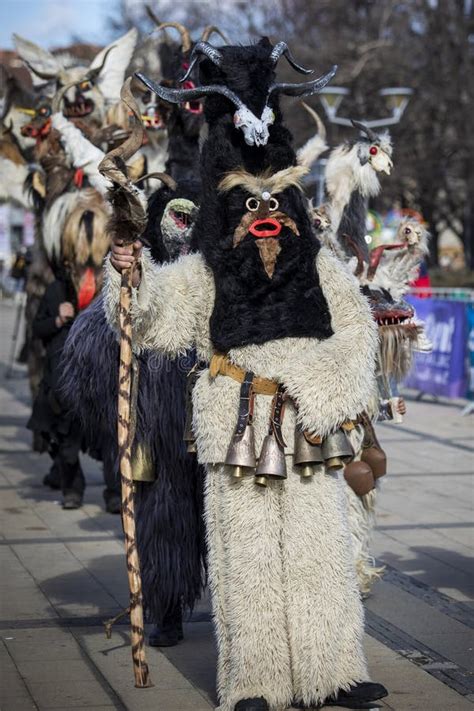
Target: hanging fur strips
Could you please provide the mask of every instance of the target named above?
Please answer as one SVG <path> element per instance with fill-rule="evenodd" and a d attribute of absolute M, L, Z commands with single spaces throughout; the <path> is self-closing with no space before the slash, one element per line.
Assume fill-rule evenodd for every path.
<path fill-rule="evenodd" d="M 130 315 L 131 297 L 132 293 L 131 270 L 123 272 L 120 296 L 120 355 L 118 411 L 118 432 L 119 462 L 122 490 L 122 514 L 125 539 L 128 576 L 130 592 L 130 611 L 132 654 L 136 686 L 141 688 L 151 686 L 144 648 L 144 629 L 141 575 L 136 540 L 132 467 L 131 401 L 132 381 L 132 327 Z M 122 87 L 121 98 L 136 117 L 137 124 L 131 135 L 123 144 L 106 155 L 99 167 L 100 172 L 112 182 L 113 186 L 110 192 L 110 197 L 114 210 L 114 214 L 108 225 L 109 231 L 123 240 L 126 245 L 134 242 L 144 231 L 146 223 L 146 210 L 143 196 L 128 178 L 125 161 L 132 156 L 141 145 L 143 137 L 143 129 L 141 125 L 138 110 L 130 89 L 130 77 Z"/>

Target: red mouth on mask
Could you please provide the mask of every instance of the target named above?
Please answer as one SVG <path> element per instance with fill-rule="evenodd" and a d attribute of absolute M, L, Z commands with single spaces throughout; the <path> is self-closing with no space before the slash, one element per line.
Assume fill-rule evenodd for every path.
<path fill-rule="evenodd" d="M 266 218 L 264 219 L 255 220 L 249 227 L 249 231 L 254 237 L 259 238 L 277 237 L 281 231 L 282 227 L 279 221 L 274 218 Z"/>

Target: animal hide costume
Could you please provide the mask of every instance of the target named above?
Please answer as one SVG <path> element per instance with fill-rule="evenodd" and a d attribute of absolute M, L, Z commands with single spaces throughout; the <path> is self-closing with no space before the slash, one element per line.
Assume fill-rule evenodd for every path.
<path fill-rule="evenodd" d="M 144 605 L 147 618 L 159 627 L 151 634 L 161 646 L 176 643 L 181 630 L 181 610 L 191 610 L 201 593 L 204 583 L 204 540 L 202 514 L 203 471 L 193 454 L 189 453 L 183 438 L 186 418 L 185 401 L 188 374 L 195 364 L 195 353 L 171 359 L 145 350 L 136 357 L 134 365 L 135 419 L 133 474 L 135 479 L 137 540 L 141 564 Z M 114 332 L 106 321 L 102 296 L 74 322 L 64 350 L 62 392 L 81 421 L 89 451 L 96 453 L 118 472 L 118 452 L 116 435 L 119 346 Z M 190 233 L 199 200 L 199 185 L 190 181 L 178 184 L 164 174 L 165 185 L 149 198 L 148 223 L 143 237 L 149 246 L 152 259 L 158 264 L 176 259 L 189 249 Z"/>
<path fill-rule="evenodd" d="M 381 576 L 383 568 L 377 568 L 370 554 L 370 542 L 375 523 L 375 510 L 380 478 L 386 473 L 386 458 L 374 432 L 373 423 L 377 418 L 393 419 L 396 400 L 392 400 L 392 385 L 401 381 L 410 369 L 413 349 L 422 347 L 422 325 L 414 319 L 414 309 L 403 298 L 416 274 L 420 260 L 427 251 L 426 232 L 422 226 L 412 222 L 403 222 L 400 226 L 394 242 L 374 248 L 370 253 L 365 240 L 366 198 L 377 194 L 380 188 L 377 173 L 381 171 L 390 172 L 392 165 L 392 148 L 389 135 L 385 133 L 380 135 L 358 122 L 352 122 L 363 133 L 358 139 L 335 148 L 330 155 L 326 170 L 326 184 L 329 203 L 312 210 L 312 216 L 319 237 L 350 269 L 359 279 L 362 291 L 368 297 L 379 332 L 379 345 L 377 363 L 377 395 L 370 404 L 364 422 L 358 425 L 350 435 L 356 457 L 345 468 L 350 525 L 355 559 L 361 592 L 365 595 L 370 593 L 373 582 Z"/>
<path fill-rule="evenodd" d="M 201 593 L 204 577 L 202 522 L 202 470 L 192 455 L 187 453 L 184 440 L 186 376 L 195 364 L 194 352 L 180 359 L 157 358 L 155 353 L 143 352 L 135 362 L 134 385 L 137 412 L 136 416 L 133 473 L 136 483 L 137 542 L 141 560 L 144 603 L 147 618 L 158 626 L 149 637 L 152 644 L 163 645 L 176 643 L 181 633 L 181 609 L 190 610 Z M 105 320 L 101 297 L 95 304 L 79 318 L 66 345 L 63 388 L 68 400 L 83 421 L 90 451 L 95 450 L 118 471 L 116 434 L 117 410 L 117 374 L 119 347 L 114 334 Z M 160 105 L 160 116 L 174 116 L 168 127 L 171 152 L 166 163 L 173 169 L 175 159 L 181 161 L 193 153 L 185 176 L 177 181 L 167 174 L 155 174 L 165 185 L 152 194 L 148 202 L 147 226 L 143 237 L 150 248 L 153 260 L 159 263 L 171 261 L 189 250 L 190 235 L 199 200 L 199 184 L 191 179 L 199 154 L 198 137 L 203 121 L 202 110 L 193 113 L 189 124 L 186 107 L 174 107 L 171 113 L 168 105 L 165 113 Z M 175 61 L 169 65 L 161 61 L 167 82 L 177 84 L 178 75 L 185 71 L 182 54 L 187 44 L 183 39 L 183 47 L 160 43 L 160 52 L 165 58 L 169 52 Z M 139 105 L 142 122 L 144 97 L 142 92 Z M 146 103 L 148 107 L 155 95 L 147 90 L 150 95 Z M 183 165 L 178 172 L 183 175 Z"/>
<path fill-rule="evenodd" d="M 256 708 L 277 710 L 296 702 L 316 706 L 331 697 L 377 699 L 386 693 L 382 686 L 368 683 L 362 644 L 363 616 L 351 552 L 343 481 L 333 471 L 349 453 L 345 431 L 365 408 L 371 394 L 377 338 L 370 310 L 353 276 L 324 249 L 319 249 L 299 187 L 301 175 L 288 131 L 282 126 L 278 93 L 302 96 L 317 92 L 334 74 L 302 84 L 275 84 L 275 65 L 283 53 L 298 71 L 306 72 L 292 58 L 284 42 L 273 47 L 266 38 L 254 46 L 214 48 L 207 43 L 197 43 L 189 67 L 205 54 L 200 67 L 202 85 L 191 90 L 170 90 L 141 77 L 162 98 L 177 102 L 206 97 L 205 111 L 210 133 L 201 153 L 202 201 L 193 236 L 201 253 L 182 257 L 177 263 L 156 267 L 146 252 L 141 261 L 141 281 L 132 302 L 133 343 L 137 353 L 152 348 L 173 357 L 194 345 L 201 360 L 211 363 L 200 375 L 193 393 L 194 427 L 199 461 L 206 466 L 205 506 L 210 584 L 219 651 L 218 690 L 221 711 Z M 296 427 L 306 433 L 310 443 L 324 454 L 306 478 L 292 456 Z M 120 276 L 109 262 L 106 266 L 105 304 L 110 322 L 117 325 Z M 255 441 L 254 462 L 247 465 L 248 475 L 229 461 L 243 439 Z M 260 452 L 257 470 L 255 452 Z"/>

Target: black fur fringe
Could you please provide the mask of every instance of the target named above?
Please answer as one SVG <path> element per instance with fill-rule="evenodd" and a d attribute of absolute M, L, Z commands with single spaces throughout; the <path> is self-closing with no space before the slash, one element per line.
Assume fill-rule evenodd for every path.
<path fill-rule="evenodd" d="M 141 444 L 149 448 L 155 471 L 155 481 L 151 483 L 137 483 L 136 506 L 137 539 L 141 564 L 145 609 L 148 620 L 159 624 L 167 610 L 181 601 L 185 609 L 192 610 L 205 584 L 205 549 L 202 513 L 203 501 L 203 469 L 197 463 L 195 456 L 187 453 L 183 438 L 185 415 L 184 395 L 187 372 L 193 363 L 193 357 L 172 360 L 151 352 L 139 356 L 139 379 L 135 444 Z M 107 324 L 101 296 L 90 307 L 80 314 L 74 323 L 63 352 L 62 392 L 71 409 L 81 420 L 90 452 L 105 460 L 115 461 L 118 473 L 117 432 L 117 395 L 119 346 L 116 336 Z"/>

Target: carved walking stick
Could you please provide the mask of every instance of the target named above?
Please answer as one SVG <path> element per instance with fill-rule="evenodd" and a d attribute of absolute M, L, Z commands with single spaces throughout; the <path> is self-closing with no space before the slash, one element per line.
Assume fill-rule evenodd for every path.
<path fill-rule="evenodd" d="M 125 542 L 130 598 L 131 643 L 135 682 L 136 687 L 148 687 L 152 685 L 149 676 L 149 671 L 145 656 L 142 590 L 139 559 L 137 550 L 134 511 L 134 494 L 131 455 L 132 443 L 131 420 L 132 352 L 132 326 L 130 314 L 132 291 L 132 269 L 122 272 L 120 296 L 120 354 L 118 408 L 118 440 L 122 501 L 122 518 Z M 124 244 L 132 244 L 143 232 L 146 222 L 146 202 L 139 189 L 132 184 L 127 173 L 126 161 L 141 147 L 143 138 L 143 130 L 138 109 L 130 89 L 131 77 L 122 86 L 121 99 L 134 115 L 137 122 L 129 138 L 117 148 L 108 153 L 99 166 L 100 172 L 113 183 L 108 196 L 113 208 L 113 215 L 108 226 L 109 230 L 122 239 Z"/>

